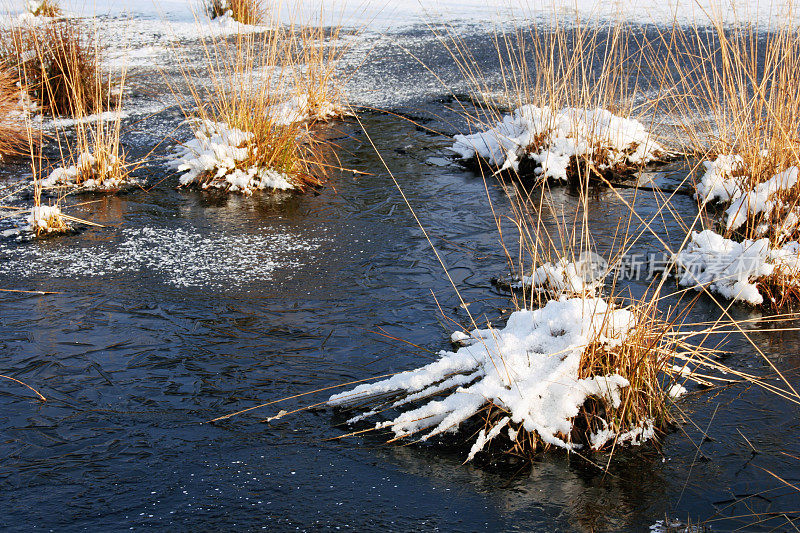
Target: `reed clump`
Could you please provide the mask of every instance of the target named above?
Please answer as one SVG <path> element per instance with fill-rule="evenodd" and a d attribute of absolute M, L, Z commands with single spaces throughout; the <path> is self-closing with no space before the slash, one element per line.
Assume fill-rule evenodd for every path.
<path fill-rule="evenodd" d="M 674 98 L 669 99 L 682 136 L 686 139 L 690 154 L 699 161 L 695 197 L 714 223 L 713 230 L 723 237 L 730 247 L 742 246 L 762 250 L 765 266 L 760 274 L 751 276 L 750 282 L 757 284 L 760 295 L 749 299 L 776 311 L 797 305 L 800 294 L 800 249 L 797 242 L 800 237 L 800 142 L 798 136 L 800 109 L 797 88 L 800 83 L 800 34 L 791 15 L 776 28 L 763 30 L 750 23 L 723 24 L 721 17 L 711 13 L 708 26 L 677 28 L 662 38 L 663 49 L 658 67 L 665 77 L 663 83 L 674 88 Z"/>
<path fill-rule="evenodd" d="M 1 43 L 0 62 L 17 76 L 24 90 L 36 101 L 43 111 L 55 115 L 72 115 L 78 108 L 100 109 L 105 98 L 103 76 L 100 66 L 99 49 L 77 19 L 58 19 L 41 24 L 18 26 L 7 30 Z"/>
<path fill-rule="evenodd" d="M 228 15 L 234 20 L 240 23 L 248 25 L 255 25 L 264 22 L 266 15 L 266 9 L 263 0 L 204 0 L 205 8 L 210 18 L 214 19 Z"/>
<path fill-rule="evenodd" d="M 10 71 L 0 67 L 0 158 L 18 157 L 26 155 L 31 151 L 38 151 L 40 138 L 34 134 L 30 126 L 25 123 L 24 111 L 21 104 L 21 94 L 18 81 Z"/>
<path fill-rule="evenodd" d="M 481 63 L 471 55 L 468 45 L 455 36 L 443 38 L 453 60 L 472 89 L 474 107 L 461 103 L 461 110 L 468 122 L 468 133 L 456 136 L 452 149 L 467 166 L 542 180 L 573 182 L 583 176 L 613 180 L 628 178 L 645 165 L 666 158 L 669 152 L 656 139 L 651 129 L 635 118 L 646 113 L 636 104 L 640 96 L 638 70 L 642 60 L 635 33 L 624 22 L 588 24 L 578 21 L 568 25 L 554 18 L 546 28 L 532 18 L 529 25 L 510 32 L 497 33 L 494 38 L 498 62 L 494 72 L 484 72 Z"/>
<path fill-rule="evenodd" d="M 336 92 L 328 84 L 335 82 L 330 75 L 313 83 L 313 90 L 298 80 L 306 80 L 295 62 L 297 40 L 285 30 L 275 30 L 261 34 L 238 35 L 231 41 L 219 39 L 204 43 L 206 60 L 205 71 L 202 75 L 193 67 L 185 69 L 184 76 L 192 98 L 182 106 L 195 137 L 182 146 L 176 166 L 181 173 L 180 185 L 250 194 L 257 190 L 295 189 L 302 190 L 322 185 L 326 180 L 328 166 L 324 160 L 321 142 L 315 139 L 311 127 L 330 106 L 323 103 L 325 97 Z M 303 68 L 315 72 L 328 72 L 324 66 L 317 65 L 313 62 Z M 324 43 L 300 40 L 303 44 L 324 46 Z M 204 77 L 210 81 L 206 86 L 197 82 Z M 322 61 L 326 56 L 317 54 L 316 59 Z"/>

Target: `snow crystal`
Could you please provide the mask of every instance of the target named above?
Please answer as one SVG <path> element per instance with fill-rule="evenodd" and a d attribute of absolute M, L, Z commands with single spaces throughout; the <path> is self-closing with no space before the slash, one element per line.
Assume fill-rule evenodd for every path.
<path fill-rule="evenodd" d="M 418 399 L 426 399 L 432 394 L 449 390 L 450 394 L 439 400 L 432 400 L 393 419 L 378 424 L 378 428 L 390 428 L 398 438 L 428 429 L 422 440 L 458 427 L 461 423 L 474 415 L 489 402 L 507 410 L 510 419 L 487 431 L 480 433 L 470 452 L 470 459 L 508 423 L 519 424 L 528 431 L 537 433 L 545 443 L 574 450 L 580 445 L 569 442 L 573 419 L 589 396 L 601 397 L 614 406 L 620 405 L 620 390 L 630 386 L 626 379 L 616 374 L 580 379 L 578 373 L 582 354 L 590 343 L 605 340 L 610 343 L 622 343 L 636 322 L 631 311 L 615 308 L 602 299 L 564 298 L 548 302 L 542 309 L 517 311 L 510 316 L 505 328 L 483 330 L 471 333 L 472 338 L 482 339 L 454 352 L 442 351 L 438 360 L 418 369 L 404 372 L 376 383 L 359 385 L 352 390 L 332 396 L 327 403 L 334 406 L 346 405 L 381 395 L 412 395 Z M 459 383 L 447 383 L 455 377 L 459 377 Z"/>
<path fill-rule="evenodd" d="M 772 273 L 774 267 L 769 261 L 770 248 L 768 239 L 760 239 L 756 241 L 745 240 L 742 244 L 725 238 L 710 229 L 699 232 L 692 232 L 691 241 L 684 250 L 677 254 L 674 259 L 678 268 L 676 274 L 679 284 L 699 290 L 705 285 L 711 292 L 716 292 L 728 299 L 737 300 L 757 305 L 763 303 L 763 297 L 759 292 L 755 282 L 759 279 Z"/>
<path fill-rule="evenodd" d="M 586 110 L 575 108 L 565 108 L 554 114 L 550 109 L 526 105 L 503 117 L 502 122 L 486 131 L 467 135 L 456 135 L 451 149 L 463 159 L 478 157 L 503 170 L 510 169 L 517 171 L 522 160 L 529 159 L 536 163 L 535 174 L 540 177 L 566 181 L 568 166 L 573 158 L 594 158 L 602 154 L 604 160 L 594 162 L 600 170 L 608 170 L 620 166 L 631 166 L 640 165 L 657 160 L 665 151 L 652 137 L 643 124 L 636 120 L 623 118 L 602 109 Z"/>

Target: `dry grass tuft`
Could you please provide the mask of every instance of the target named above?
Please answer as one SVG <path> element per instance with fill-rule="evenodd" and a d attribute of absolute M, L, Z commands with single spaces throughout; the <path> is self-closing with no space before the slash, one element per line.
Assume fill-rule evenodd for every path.
<path fill-rule="evenodd" d="M 797 88 L 800 84 L 800 33 L 791 19 L 778 29 L 763 31 L 751 24 L 727 25 L 711 14 L 711 27 L 677 28 L 662 39 L 671 45 L 665 48 L 668 52 L 659 67 L 670 76 L 664 82 L 674 88 L 673 110 L 680 122 L 680 127 L 698 159 L 713 161 L 720 155 L 734 155 L 741 158 L 741 165 L 728 175 L 740 191 L 746 192 L 754 189 L 777 174 L 800 164 L 800 139 L 797 132 L 800 119 L 800 101 L 797 97 Z M 796 185 L 771 197 L 781 205 L 771 212 L 749 217 L 745 226 L 735 231 L 740 236 L 750 238 L 768 236 L 773 244 L 800 237 L 797 227 L 790 233 L 773 231 L 788 214 L 794 212 L 800 200 L 800 186 Z M 769 225 L 770 231 L 755 230 L 763 224 Z"/>
<path fill-rule="evenodd" d="M 62 11 L 57 0 L 28 0 L 26 5 L 29 12 L 35 16 L 50 17 L 56 17 L 61 15 Z"/>
<path fill-rule="evenodd" d="M 7 70 L 0 67 L 0 157 L 14 157 L 26 155 L 32 150 L 37 152 L 39 145 L 39 138 L 32 134 L 25 122 L 21 102 L 21 95 L 17 79 Z"/>
<path fill-rule="evenodd" d="M 525 25 L 510 32 L 496 32 L 494 37 L 497 65 L 487 70 L 484 63 L 472 55 L 469 45 L 455 35 L 439 36 L 471 89 L 471 103 L 460 102 L 460 111 L 467 119 L 469 133 L 485 131 L 501 123 L 510 111 L 531 107 L 545 111 L 546 123 L 531 133 L 530 139 L 516 151 L 520 160 L 514 174 L 524 177 L 545 175 L 547 163 L 531 156 L 552 149 L 555 154 L 553 135 L 562 136 L 565 125 L 581 132 L 590 148 L 586 153 L 568 156 L 567 179 L 574 181 L 584 176 L 617 179 L 628 178 L 650 161 L 666 158 L 669 154 L 657 142 L 647 125 L 640 129 L 650 140 L 626 142 L 615 125 L 608 131 L 602 118 L 589 118 L 584 124 L 581 113 L 604 110 L 625 121 L 644 117 L 653 102 L 642 105 L 639 73 L 643 62 L 637 31 L 623 22 L 609 23 L 575 21 L 567 24 L 556 18 L 543 24 L 532 16 Z M 482 156 L 465 161 L 469 166 L 497 170 L 500 165 Z M 640 149 L 650 154 L 646 157 L 636 152 Z M 568 133 L 566 137 L 579 136 L 575 133 Z M 565 113 L 569 109 L 579 110 Z"/>
<path fill-rule="evenodd" d="M 204 0 L 206 12 L 213 19 L 224 16 L 229 13 L 232 19 L 242 24 L 255 25 L 264 22 L 266 15 L 266 8 L 263 0 Z"/>
<path fill-rule="evenodd" d="M 340 97 L 333 73 L 335 67 L 327 62 L 335 57 L 325 52 L 324 31 L 302 30 L 298 36 L 290 29 L 254 34 L 238 35 L 232 40 L 219 39 L 204 43 L 207 70 L 199 71 L 195 66 L 186 66 L 183 76 L 192 98 L 181 106 L 187 119 L 193 125 L 196 139 L 186 144 L 184 164 L 178 168 L 187 172 L 181 179 L 181 184 L 249 193 L 256 189 L 289 188 L 303 190 L 324 184 L 329 166 L 324 160 L 322 146 L 312 135 L 311 127 L 315 121 L 330 118 L 334 109 L 329 99 Z M 219 161 L 208 163 L 213 146 L 225 145 L 231 156 L 225 164 Z M 308 60 L 302 67 L 297 58 Z"/>
<path fill-rule="evenodd" d="M 0 44 L 0 59 L 4 65 L 16 74 L 25 90 L 45 111 L 54 115 L 74 115 L 80 109 L 100 109 L 105 100 L 104 87 L 108 85 L 100 69 L 99 46 L 90 37 L 77 19 L 61 19 L 34 26 L 21 26 L 7 30 Z"/>

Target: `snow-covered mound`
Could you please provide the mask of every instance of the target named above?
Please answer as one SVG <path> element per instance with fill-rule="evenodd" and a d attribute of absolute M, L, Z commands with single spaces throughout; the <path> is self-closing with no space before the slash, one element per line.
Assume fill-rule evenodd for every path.
<path fill-rule="evenodd" d="M 793 166 L 750 188 L 749 183 L 751 179 L 748 174 L 743 160 L 739 155 L 722 155 L 716 157 L 714 161 L 704 161 L 705 172 L 696 188 L 695 197 L 704 204 L 714 202 L 727 205 L 725 212 L 725 226 L 727 230 L 738 230 L 750 220 L 754 225 L 753 229 L 758 237 L 771 235 L 773 244 L 792 237 L 800 225 L 800 206 L 790 199 L 786 200 L 782 197 L 797 185 L 800 170 Z"/>
<path fill-rule="evenodd" d="M 501 123 L 489 130 L 468 135 L 457 135 L 451 149 L 463 159 L 468 160 L 477 157 L 502 170 L 511 169 L 519 171 L 521 163 L 528 161 L 534 164 L 534 173 L 541 178 L 548 178 L 567 181 L 569 168 L 576 159 L 589 160 L 599 171 L 628 170 L 659 159 L 665 155 L 665 149 L 654 140 L 644 125 L 636 120 L 623 118 L 602 109 L 586 110 L 575 108 L 566 108 L 554 113 L 548 108 L 526 105 L 505 116 Z"/>
<path fill-rule="evenodd" d="M 704 173 L 696 187 L 695 197 L 704 204 L 713 202 L 726 203 L 740 197 L 743 192 L 742 185 L 747 179 L 741 176 L 743 169 L 744 162 L 741 156 L 721 154 L 716 157 L 714 161 L 703 161 Z"/>
<path fill-rule="evenodd" d="M 568 295 L 589 295 L 594 296 L 603 285 L 608 265 L 602 258 L 592 253 L 583 253 L 578 261 L 571 261 L 564 257 L 552 262 L 545 263 L 537 267 L 531 275 L 524 275 L 520 278 L 508 283 L 509 289 L 531 289 L 539 293 L 553 296 Z"/>
<path fill-rule="evenodd" d="M 69 225 L 64 219 L 60 208 L 56 206 L 48 206 L 40 205 L 32 208 L 27 218 L 27 222 L 30 230 L 36 233 L 55 233 L 65 231 L 69 229 Z"/>
<path fill-rule="evenodd" d="M 734 230 L 739 228 L 750 218 L 763 213 L 764 217 L 769 218 L 776 212 L 781 213 L 793 207 L 783 202 L 778 196 L 783 192 L 790 190 L 796 185 L 799 171 L 797 167 L 791 167 L 786 170 L 759 184 L 733 201 L 726 211 L 727 218 L 726 225 L 727 229 Z M 795 219 L 793 223 L 797 224 L 797 213 L 791 212 Z"/>
<path fill-rule="evenodd" d="M 232 127 L 224 123 L 207 120 L 194 120 L 193 125 L 195 138 L 179 147 L 177 156 L 172 165 L 183 173 L 179 179 L 180 186 L 196 184 L 204 189 L 211 188 L 250 194 L 256 190 L 272 189 L 287 190 L 295 187 L 288 176 L 274 169 L 256 166 L 246 166 L 245 162 L 249 156 L 248 142 L 254 135 Z"/>
<path fill-rule="evenodd" d="M 685 249 L 675 255 L 676 275 L 679 284 L 699 290 L 704 286 L 726 298 L 756 305 L 764 304 L 764 298 L 757 285 L 773 276 L 782 278 L 784 283 L 793 283 L 799 286 L 798 277 L 800 273 L 800 243 L 793 241 L 786 243 L 779 247 L 771 247 L 768 239 L 764 238 L 755 241 L 747 240 L 740 243 L 723 237 L 711 230 L 705 230 L 701 232 L 692 232 L 691 240 Z"/>
<path fill-rule="evenodd" d="M 621 404 L 620 394 L 630 383 L 618 374 L 579 378 L 579 367 L 583 353 L 591 343 L 600 343 L 611 349 L 625 342 L 636 323 L 635 315 L 629 310 L 615 308 L 603 299 L 587 298 L 550 300 L 543 308 L 512 313 L 505 328 L 471 332 L 472 342 L 454 352 L 441 351 L 438 360 L 418 369 L 404 372 L 375 383 L 360 385 L 350 391 L 332 396 L 327 403 L 333 406 L 357 405 L 374 398 L 401 397 L 390 405 L 395 408 L 414 402 L 422 402 L 421 406 L 402 413 L 392 420 L 378 423 L 376 428 L 390 428 L 398 438 L 427 430 L 421 440 L 449 431 L 456 431 L 460 424 L 478 413 L 491 402 L 508 413 L 490 429 L 479 433 L 469 453 L 469 460 L 492 439 L 506 429 L 513 442 L 521 429 L 534 433 L 545 443 L 568 449 L 578 449 L 581 445 L 570 440 L 574 419 L 589 396 L 600 399 L 611 412 Z M 622 440 L 639 443 L 654 435 L 651 421 L 640 428 L 628 428 Z M 604 429 L 591 436 L 590 443 L 597 449 L 617 435 L 610 419 Z M 377 414 L 377 409 L 351 418 L 352 423 Z M 448 393 L 442 399 L 425 400 L 440 393 Z"/>
<path fill-rule="evenodd" d="M 114 168 L 123 164 L 116 156 L 110 155 L 99 159 L 93 154 L 84 151 L 79 157 L 75 166 L 55 168 L 41 183 L 44 188 L 56 187 L 79 188 L 101 191 L 117 190 L 130 183 L 129 176 L 120 168 L 115 170 Z"/>

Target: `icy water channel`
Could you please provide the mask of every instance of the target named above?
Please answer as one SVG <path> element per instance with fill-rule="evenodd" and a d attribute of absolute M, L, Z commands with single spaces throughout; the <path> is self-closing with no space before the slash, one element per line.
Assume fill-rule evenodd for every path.
<path fill-rule="evenodd" d="M 0 529 L 7 530 L 167 530 L 643 531 L 663 517 L 711 521 L 712 531 L 786 529 L 800 507 L 800 497 L 765 470 L 797 484 L 800 461 L 798 407 L 756 388 L 736 387 L 704 393 L 693 390 L 680 404 L 688 420 L 656 446 L 618 452 L 607 474 L 580 459 L 556 453 L 519 465 L 461 464 L 466 450 L 437 446 L 395 446 L 372 437 L 329 440 L 346 432 L 331 410 L 305 411 L 266 423 L 267 416 L 325 400 L 330 391 L 278 404 L 211 425 L 209 419 L 263 402 L 417 366 L 445 347 L 452 328 L 441 319 L 437 301 L 451 318 L 467 320 L 441 267 L 361 128 L 352 119 L 330 126 L 343 166 L 372 174 L 334 173 L 329 186 L 304 196 L 221 197 L 175 190 L 176 179 L 162 163 L 150 168 L 145 177 L 154 188 L 105 197 L 80 196 L 73 203 L 93 201 L 71 212 L 107 226 L 38 242 L 0 241 L 0 287 L 57 292 L 47 295 L 0 293 L 0 371 L 37 387 L 49 400 L 42 404 L 15 383 L 0 380 Z M 448 141 L 396 116 L 364 111 L 362 121 L 430 235 L 474 315 L 501 323 L 510 304 L 507 296 L 494 289 L 489 279 L 506 271 L 483 179 L 446 161 Z M 355 103 L 378 106 L 412 117 L 426 127 L 452 134 L 455 130 L 446 90 L 401 49 L 410 49 L 447 80 L 458 79 L 445 53 L 421 27 L 376 39 L 372 57 L 350 81 Z M 180 122 L 168 96 L 157 72 L 137 62 L 132 74 L 133 98 L 128 107 L 149 110 L 129 119 L 125 142 L 132 154 L 145 153 Z M 757 345 L 797 388 L 800 333 L 779 331 L 792 323 L 747 323 Z M 610 240 L 627 209 L 616 195 L 600 188 L 591 200 L 589 217 L 598 243 Z M 725 364 L 765 375 L 769 367 L 745 341 L 733 339 Z M 711 301 L 701 298 L 688 321 L 713 320 L 719 313 Z M 491 42 L 480 29 L 465 30 L 474 49 L 491 57 Z M 677 164 L 660 169 L 656 177 L 664 186 L 681 180 L 687 169 Z M 554 210 L 571 211 L 579 200 L 569 189 L 556 189 Z M 691 197 L 675 196 L 674 210 L 691 221 L 696 212 Z M 679 242 L 684 236 L 676 220 L 665 220 L 662 237 Z M 502 191 L 490 181 L 488 191 L 497 210 L 508 208 Z M 636 202 L 642 214 L 652 213 L 656 202 L 645 195 Z M 640 250 L 660 250 L 654 238 L 644 237 Z M 732 307 L 735 318 L 753 318 L 749 309 Z M 602 465 L 608 456 L 593 456 Z"/>

